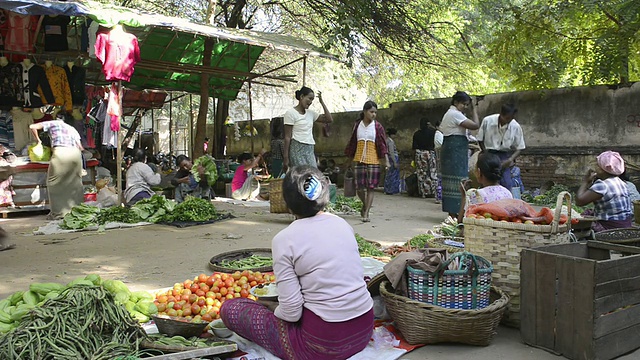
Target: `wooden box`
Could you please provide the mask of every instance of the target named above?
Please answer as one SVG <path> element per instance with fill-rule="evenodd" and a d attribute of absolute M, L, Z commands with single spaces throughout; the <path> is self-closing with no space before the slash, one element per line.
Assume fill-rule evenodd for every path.
<path fill-rule="evenodd" d="M 521 250 L 521 335 L 524 342 L 562 355 L 570 359 L 611 359 L 640 348 L 640 248 L 593 241 L 585 243 L 554 245 Z M 630 252 L 635 255 L 623 257 L 611 250 Z"/>

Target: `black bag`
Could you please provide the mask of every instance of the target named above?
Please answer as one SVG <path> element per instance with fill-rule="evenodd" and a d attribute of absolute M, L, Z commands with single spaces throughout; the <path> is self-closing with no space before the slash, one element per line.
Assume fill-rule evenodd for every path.
<path fill-rule="evenodd" d="M 406 188 L 407 194 L 412 197 L 416 197 L 420 196 L 419 194 L 418 185 L 418 181 L 417 174 L 413 173 L 412 174 L 408 176 L 405 178 Z"/>

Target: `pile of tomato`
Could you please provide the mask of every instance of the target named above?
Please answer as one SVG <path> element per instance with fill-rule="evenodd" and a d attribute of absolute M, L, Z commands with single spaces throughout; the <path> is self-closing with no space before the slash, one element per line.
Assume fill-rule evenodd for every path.
<path fill-rule="evenodd" d="M 255 300 L 254 296 L 250 294 L 249 289 L 259 284 L 275 282 L 275 275 L 268 273 L 254 272 L 246 270 L 235 272 L 231 274 L 223 273 L 213 273 L 212 275 L 200 274 L 192 280 L 186 280 L 182 283 L 175 283 L 172 289 L 160 292 L 156 294 L 154 302 L 158 309 L 158 314 L 176 317 L 182 317 L 190 321 L 211 321 L 219 318 L 220 307 L 226 300 L 240 297 Z"/>

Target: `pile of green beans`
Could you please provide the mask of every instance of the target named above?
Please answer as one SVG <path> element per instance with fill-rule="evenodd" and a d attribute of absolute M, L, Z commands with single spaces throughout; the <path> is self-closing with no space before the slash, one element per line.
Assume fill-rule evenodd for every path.
<path fill-rule="evenodd" d="M 64 290 L 57 298 L 48 300 L 40 307 L 36 307 L 23 317 L 18 327 L 0 337 L 0 359 L 10 360 L 17 359 L 90 359 L 95 360 L 123 358 L 137 358 L 144 353 L 140 349 L 140 342 L 147 337 L 143 329 L 130 315 L 124 306 L 117 304 L 111 294 L 101 286 L 76 285 Z"/>
<path fill-rule="evenodd" d="M 249 270 L 251 269 L 273 265 L 273 259 L 270 257 L 262 256 L 258 256 L 254 254 L 248 257 L 236 260 L 222 260 L 218 265 L 222 267 L 233 269 Z"/>

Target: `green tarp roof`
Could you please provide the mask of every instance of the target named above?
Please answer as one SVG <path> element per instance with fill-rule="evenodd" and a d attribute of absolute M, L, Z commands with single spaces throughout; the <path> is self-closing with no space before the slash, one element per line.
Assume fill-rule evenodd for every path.
<path fill-rule="evenodd" d="M 70 33 L 79 34 L 81 26 L 87 17 L 109 27 L 119 24 L 125 25 L 127 31 L 138 36 L 142 60 L 136 65 L 136 69 L 130 83 L 124 84 L 130 89 L 157 89 L 200 93 L 200 74 L 204 71 L 210 74 L 210 96 L 230 100 L 235 99 L 244 82 L 250 79 L 259 79 L 260 75 L 251 72 L 255 64 L 265 48 L 294 52 L 304 55 L 319 56 L 334 58 L 305 41 L 294 37 L 284 35 L 202 25 L 189 22 L 183 19 L 144 12 L 132 9 L 108 5 L 89 1 L 80 3 L 37 0 L 27 0 L 11 1 L 0 0 L 0 8 L 24 14 L 39 15 L 64 15 L 72 17 Z M 74 59 L 80 55 L 88 69 L 88 82 L 95 84 L 106 83 L 100 69 L 100 64 L 75 50 L 63 53 L 47 53 L 43 55 Z M 205 38 L 215 39 L 212 55 L 211 67 L 205 69 L 202 65 Z M 278 80 L 277 76 L 269 78 Z"/>

